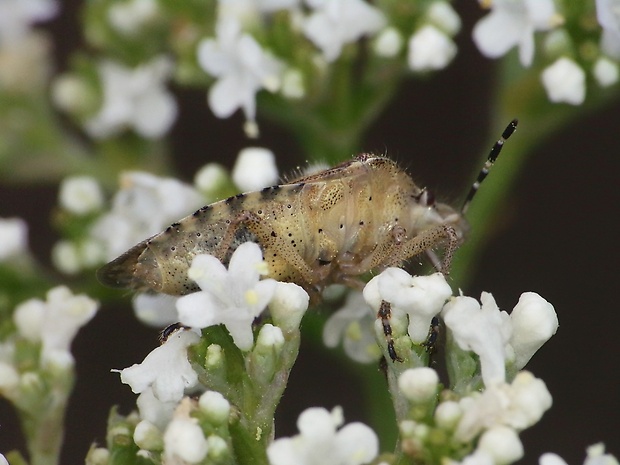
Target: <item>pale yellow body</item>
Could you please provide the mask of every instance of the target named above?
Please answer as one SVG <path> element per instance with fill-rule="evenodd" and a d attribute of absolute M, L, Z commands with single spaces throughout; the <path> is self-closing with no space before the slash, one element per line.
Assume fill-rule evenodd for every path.
<path fill-rule="evenodd" d="M 388 158 L 368 155 L 361 155 L 332 169 L 285 184 L 233 197 L 202 208 L 164 231 L 137 245 L 98 271 L 99 280 L 108 285 L 180 295 L 198 290 L 196 285 L 187 278 L 187 271 L 194 256 L 203 253 L 213 254 L 226 264 L 237 245 L 252 240 L 260 245 L 269 268 L 269 277 L 282 281 L 295 282 L 314 294 L 330 283 L 359 284 L 359 277 L 371 270 L 400 265 L 403 261 L 444 242 L 446 246 L 442 266 L 448 268 L 452 253 L 461 239 L 466 226 L 462 217 L 448 206 L 429 202 L 425 190 L 416 186 L 409 175 Z"/>

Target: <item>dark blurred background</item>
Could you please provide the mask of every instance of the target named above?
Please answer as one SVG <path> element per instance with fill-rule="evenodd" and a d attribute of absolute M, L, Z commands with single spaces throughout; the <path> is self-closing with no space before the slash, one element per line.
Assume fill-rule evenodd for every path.
<path fill-rule="evenodd" d="M 541 453 L 552 451 L 561 455 L 569 464 L 582 464 L 586 446 L 604 440 L 609 451 L 620 457 L 620 318 L 617 290 L 619 249 L 620 167 L 620 103 L 614 101 L 601 110 L 583 117 L 542 143 L 530 159 L 497 219 L 495 233 L 485 249 L 465 294 L 478 297 L 483 290 L 492 292 L 501 308 L 510 311 L 523 291 L 536 291 L 554 305 L 561 323 L 558 332 L 526 367 L 546 382 L 555 403 L 539 424 L 521 434 L 527 454 L 521 463 L 536 463 Z M 412 79 L 404 84 L 399 96 L 366 136 L 364 150 L 389 154 L 408 166 L 417 181 L 433 190 L 440 199 L 457 202 L 463 198 L 482 159 L 508 121 L 490 121 L 489 106 L 493 84 L 493 63 L 481 57 L 467 34 L 480 13 L 476 2 L 456 2 L 465 23 L 458 40 L 459 52 L 452 66 L 428 79 Z M 66 437 L 62 464 L 80 464 L 92 442 L 105 443 L 106 420 L 110 407 L 116 403 L 125 414 L 135 405 L 135 396 L 109 369 L 122 368 L 140 361 L 156 344 L 157 332 L 139 325 L 128 305 L 104 306 L 93 321 L 77 336 L 73 347 L 77 362 L 78 381 L 68 412 Z M 343 405 L 346 421 L 369 421 L 360 408 L 366 395 L 352 376 L 320 348 L 304 344 L 276 420 L 278 435 L 294 434 L 297 415 L 307 407 Z M 239 149 L 250 144 L 242 132 L 243 119 L 238 115 L 228 120 L 216 120 L 208 110 L 204 92 L 178 91 L 181 113 L 172 133 L 174 162 L 182 178 L 190 182 L 195 171 L 206 162 L 218 159 L 230 167 Z M 49 213 L 56 202 L 56 186 L 0 187 L 0 217 L 23 216 L 30 225 L 30 246 L 42 260 L 49 262 L 50 247 L 58 237 L 49 224 Z M 49 28 L 55 38 L 59 69 L 65 69 L 69 53 L 81 46 L 77 18 L 78 0 L 63 0 L 63 13 Z M 259 119 L 261 136 L 256 144 L 272 148 L 283 172 L 304 162 L 291 136 Z M 0 452 L 22 444 L 16 418 L 9 404 L 0 400 Z M 528 138 L 528 121 L 522 119 L 515 137 Z"/>

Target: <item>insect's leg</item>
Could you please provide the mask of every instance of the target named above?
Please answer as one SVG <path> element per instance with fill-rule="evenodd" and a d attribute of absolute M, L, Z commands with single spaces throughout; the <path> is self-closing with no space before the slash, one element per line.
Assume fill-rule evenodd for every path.
<path fill-rule="evenodd" d="M 392 328 L 390 323 L 391 313 L 391 304 L 382 299 L 379 310 L 377 314 L 377 318 L 381 320 L 383 330 L 387 344 L 387 350 L 390 357 L 393 362 L 403 362 L 403 359 L 398 356 L 395 349 L 394 345 L 394 341 L 392 335 Z"/>

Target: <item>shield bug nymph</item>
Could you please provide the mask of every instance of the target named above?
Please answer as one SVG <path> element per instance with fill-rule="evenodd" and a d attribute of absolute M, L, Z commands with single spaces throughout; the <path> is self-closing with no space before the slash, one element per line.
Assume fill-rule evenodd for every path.
<path fill-rule="evenodd" d="M 204 207 L 157 234 L 143 241 L 100 269 L 97 274 L 100 281 L 107 286 L 178 295 L 188 294 L 199 289 L 188 277 L 187 272 L 194 257 L 199 254 L 211 254 L 226 264 L 235 249 L 242 243 L 250 241 L 260 244 L 268 269 L 268 276 L 277 280 L 297 283 L 316 298 L 326 285 L 337 283 L 358 287 L 362 285 L 361 276 L 371 271 L 401 265 L 407 260 L 424 252 L 428 254 L 437 269 L 445 273 L 449 271 L 453 253 L 462 241 L 467 230 L 464 214 L 480 184 L 500 152 L 504 142 L 516 128 L 516 119 L 506 128 L 501 139 L 495 143 L 461 210 L 434 201 L 434 196 L 424 188 L 418 187 L 409 175 L 389 158 L 363 154 L 327 170 L 255 192 L 240 194 Z M 438 259 L 432 250 L 439 246 L 443 247 L 442 259 Z"/>

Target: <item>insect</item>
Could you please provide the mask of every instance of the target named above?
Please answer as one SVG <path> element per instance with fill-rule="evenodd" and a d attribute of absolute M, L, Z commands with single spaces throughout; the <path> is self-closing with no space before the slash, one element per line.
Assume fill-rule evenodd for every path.
<path fill-rule="evenodd" d="M 184 295 L 198 290 L 197 285 L 188 278 L 187 273 L 193 258 L 199 254 L 212 254 L 226 265 L 237 246 L 250 240 L 259 244 L 268 267 L 268 276 L 277 280 L 297 283 L 316 298 L 327 284 L 340 283 L 354 287 L 362 287 L 361 276 L 371 271 L 400 265 L 405 261 L 424 252 L 428 254 L 439 271 L 448 273 L 453 253 L 464 238 L 468 227 L 463 215 L 482 181 L 501 150 L 503 143 L 516 129 L 517 121 L 513 120 L 493 147 L 485 165 L 471 189 L 462 209 L 458 211 L 446 204 L 436 202 L 431 192 L 416 185 L 410 176 L 389 158 L 363 154 L 325 171 L 296 179 L 286 184 L 268 187 L 260 191 L 240 194 L 204 207 L 135 246 L 99 270 L 96 276 L 107 286 L 178 295 Z M 432 249 L 438 246 L 444 247 L 442 259 L 438 260 Z"/>

